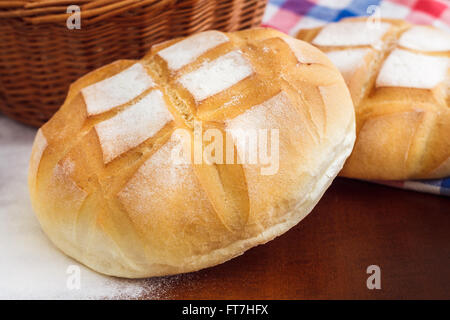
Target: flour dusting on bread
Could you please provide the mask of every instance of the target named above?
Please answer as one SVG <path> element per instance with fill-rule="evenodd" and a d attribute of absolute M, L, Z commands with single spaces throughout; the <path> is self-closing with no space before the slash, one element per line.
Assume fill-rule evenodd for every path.
<path fill-rule="evenodd" d="M 352 75 L 364 62 L 366 55 L 370 53 L 371 49 L 365 48 L 357 49 L 339 50 L 326 52 L 327 56 L 339 70 L 342 74 L 345 80 L 348 81 Z"/>
<path fill-rule="evenodd" d="M 192 94 L 196 101 L 201 101 L 230 87 L 254 73 L 252 66 L 239 49 L 228 53 L 210 62 L 206 63 L 196 70 L 190 73 L 183 75 L 178 81 Z"/>
<path fill-rule="evenodd" d="M 82 89 L 81 91 L 85 101 L 88 115 L 94 115 L 106 112 L 113 108 L 128 102 L 136 97 L 155 84 L 152 79 L 147 73 L 142 64 L 137 63 L 119 73 Z"/>
<path fill-rule="evenodd" d="M 195 191 L 196 184 L 191 165 L 180 165 L 174 164 L 171 160 L 172 152 L 178 142 L 173 137 L 166 143 L 143 164 L 120 192 L 119 197 L 124 205 L 129 208 L 129 211 L 141 214 L 145 214 L 154 207 L 164 207 L 165 198 L 170 197 L 173 192 L 188 191 L 184 196 L 192 196 L 193 189 Z"/>
<path fill-rule="evenodd" d="M 268 175 L 262 174 L 262 168 L 269 169 L 268 166 L 262 163 L 261 158 L 258 164 L 254 164 L 248 163 L 244 164 L 246 181 L 248 186 L 248 193 L 250 201 L 251 212 L 260 212 L 266 210 L 270 210 L 276 201 L 277 197 L 282 193 L 287 197 L 294 196 L 293 194 L 287 195 L 281 186 L 290 180 L 290 176 L 306 163 L 290 161 L 295 158 L 301 158 L 304 151 L 305 143 L 302 148 L 296 141 L 299 139 L 306 140 L 312 145 L 312 141 L 308 127 L 310 125 L 297 110 L 289 96 L 286 92 L 282 91 L 260 105 L 256 105 L 234 118 L 226 121 L 226 129 L 232 136 L 239 151 L 242 152 L 248 148 L 247 133 L 252 130 L 269 130 L 268 135 L 275 130 L 279 133 L 277 159 L 279 163 L 276 174 Z M 258 136 L 258 143 L 262 142 Z M 277 140 L 271 139 L 271 143 Z M 263 151 L 259 147 L 258 152 Z"/>
<path fill-rule="evenodd" d="M 158 52 L 158 55 L 164 59 L 170 69 L 175 71 L 196 60 L 197 58 L 211 49 L 229 41 L 228 37 L 224 34 L 220 32 L 212 30 L 197 34 L 180 41 Z"/>
<path fill-rule="evenodd" d="M 402 34 L 399 40 L 399 45 L 410 49 L 429 52 L 437 52 L 450 51 L 450 35 L 440 30 L 424 26 L 414 26 Z"/>
<path fill-rule="evenodd" d="M 312 43 L 316 45 L 325 46 L 346 46 L 369 45 L 376 45 L 390 28 L 390 24 L 383 22 L 374 25 L 364 22 L 342 22 L 340 23 L 334 23 L 325 26 L 314 39 Z"/>
<path fill-rule="evenodd" d="M 52 181 L 55 186 L 58 186 L 54 190 L 54 192 L 58 193 L 60 197 L 67 199 L 64 205 L 70 207 L 74 208 L 78 210 L 82 205 L 88 194 L 85 190 L 78 186 L 71 176 L 74 172 L 75 168 L 74 162 L 69 158 L 65 158 L 58 162 L 53 171 Z"/>
<path fill-rule="evenodd" d="M 435 87 L 446 80 L 449 59 L 444 57 L 431 56 L 414 53 L 400 49 L 395 49 L 388 57 L 384 63 L 378 76 L 376 82 L 377 87 L 407 87 L 425 89 L 430 89 Z"/>
<path fill-rule="evenodd" d="M 134 105 L 124 111 L 119 113 L 112 118 L 99 123 L 95 126 L 103 153 L 104 162 L 108 163 L 121 154 L 137 146 L 141 143 L 150 138 L 157 132 L 164 127 L 165 124 L 173 120 L 173 117 L 168 110 L 160 90 L 153 90 Z"/>

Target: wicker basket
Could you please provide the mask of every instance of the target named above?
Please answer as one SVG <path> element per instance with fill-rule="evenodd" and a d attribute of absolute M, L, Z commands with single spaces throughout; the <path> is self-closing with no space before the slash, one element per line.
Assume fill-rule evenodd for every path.
<path fill-rule="evenodd" d="M 63 102 L 70 84 L 76 79 L 90 71 L 118 59 L 142 57 L 154 43 L 208 29 L 216 29 L 226 31 L 233 31 L 256 26 L 260 24 L 267 0 L 72 0 L 44 0 L 10 1 L 0 0 L 0 111 L 12 118 L 29 125 L 40 126 L 50 118 Z M 68 30 L 66 21 L 70 14 L 66 13 L 67 5 L 78 5 L 81 9 L 81 29 Z"/>

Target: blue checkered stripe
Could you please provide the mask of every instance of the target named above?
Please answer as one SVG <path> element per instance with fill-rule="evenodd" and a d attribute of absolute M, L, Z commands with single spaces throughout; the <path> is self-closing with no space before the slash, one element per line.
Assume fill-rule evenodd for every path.
<path fill-rule="evenodd" d="M 373 5 L 377 6 L 383 1 L 379 0 L 354 0 L 345 7 L 343 8 L 334 8 L 328 7 L 306 0 L 270 0 L 269 2 L 271 5 L 291 11 L 299 15 L 307 16 L 319 20 L 326 22 L 334 22 L 346 17 L 368 16 L 374 12 L 367 12 L 368 8 Z"/>
<path fill-rule="evenodd" d="M 346 8 L 340 9 L 331 8 L 319 5 L 316 5 L 309 10 L 305 15 L 313 18 L 329 22 L 333 22 L 338 21 L 344 18 L 349 17 L 366 16 L 371 14 L 374 12 L 367 12 L 368 8 L 372 5 L 379 5 L 382 0 L 353 0 Z"/>

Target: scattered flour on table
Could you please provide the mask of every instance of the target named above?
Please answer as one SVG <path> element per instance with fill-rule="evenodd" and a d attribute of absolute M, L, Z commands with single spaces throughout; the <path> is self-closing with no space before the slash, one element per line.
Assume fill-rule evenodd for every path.
<path fill-rule="evenodd" d="M 28 165 L 33 139 L 37 130 L 26 127 L 4 117 L 0 116 L 0 291 L 0 299 L 109 299 L 138 298 L 142 296 L 149 299 L 165 298 L 169 289 L 181 281 L 193 275 L 188 275 L 154 278 L 139 280 L 129 280 L 103 276 L 83 266 L 74 260 L 66 256 L 52 244 L 41 230 L 38 221 L 32 211 L 28 193 L 27 180 Z M 67 286 L 68 279 L 72 273 L 67 273 L 69 267 L 74 265 L 80 267 L 80 289 L 69 290 Z"/>

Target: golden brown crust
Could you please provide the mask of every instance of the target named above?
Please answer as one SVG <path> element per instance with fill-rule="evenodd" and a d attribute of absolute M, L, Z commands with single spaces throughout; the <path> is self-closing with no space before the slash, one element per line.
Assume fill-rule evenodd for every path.
<path fill-rule="evenodd" d="M 395 180 L 437 178 L 450 176 L 450 141 L 448 137 L 450 126 L 450 110 L 448 88 L 449 70 L 445 80 L 431 88 L 418 88 L 394 86 L 377 86 L 376 81 L 384 64 L 392 52 L 399 50 L 430 57 L 450 58 L 450 51 L 446 49 L 437 51 L 433 48 L 415 48 L 411 46 L 405 47 L 400 40 L 403 34 L 417 27 L 401 20 L 381 19 L 381 23 L 389 23 L 390 27 L 383 36 L 381 42 L 375 45 L 341 46 L 331 46 L 315 45 L 330 57 L 340 50 L 351 52 L 362 49 L 366 50 L 363 62 L 353 69 L 340 68 L 351 93 L 355 108 L 357 125 L 357 142 L 340 175 L 354 178 Z M 301 30 L 296 37 L 300 39 L 313 43 L 323 27 Z M 367 18 L 349 18 L 339 22 L 366 22 Z M 450 41 L 450 35 L 447 34 L 446 42 L 447 46 Z M 437 30 L 431 27 L 422 27 L 432 30 Z M 419 73 L 419 77 L 428 77 Z"/>
<path fill-rule="evenodd" d="M 33 207 L 44 230 L 55 244 L 66 253 L 97 271 L 111 275 L 135 278 L 193 271 L 220 263 L 239 255 L 252 246 L 266 242 L 288 230 L 310 212 L 342 166 L 354 143 L 354 115 L 350 95 L 340 74 L 328 59 L 316 48 L 270 29 L 256 29 L 226 34 L 230 40 L 208 50 L 175 71 L 170 69 L 160 52 L 182 40 L 178 39 L 156 46 L 139 62 L 153 81 L 146 80 L 150 87 L 129 86 L 124 92 L 129 101 L 108 109 L 112 88 L 104 97 L 101 86 L 119 89 L 127 83 L 99 85 L 96 90 L 86 91 L 86 87 L 125 72 L 137 61 L 117 61 L 85 76 L 71 86 L 65 103 L 54 117 L 40 129 L 35 141 L 30 168 L 29 183 Z M 169 160 L 178 140 L 177 129 L 182 128 L 191 134 L 200 120 L 204 129 L 213 128 L 221 132 L 244 126 L 279 130 L 280 155 L 278 171 L 271 175 L 260 175 L 261 165 L 205 163 L 176 166 Z M 251 75 L 204 99 L 196 99 L 191 90 L 179 83 L 181 78 L 236 50 L 251 64 Z M 153 115 L 160 126 L 139 127 L 145 117 L 135 117 L 132 112 L 148 97 L 154 98 L 152 108 L 158 103 L 166 106 L 170 114 L 163 110 Z M 123 147 L 112 151 L 105 148 L 111 141 Z M 137 67 L 129 80 L 143 76 Z M 215 41 L 220 42 L 224 34 L 213 33 Z M 248 72 L 248 68 L 236 66 L 235 72 Z M 241 58 L 231 55 L 236 63 L 243 63 Z M 126 135 L 131 127 L 137 135 Z M 86 101 L 98 103 L 88 108 Z"/>

